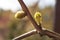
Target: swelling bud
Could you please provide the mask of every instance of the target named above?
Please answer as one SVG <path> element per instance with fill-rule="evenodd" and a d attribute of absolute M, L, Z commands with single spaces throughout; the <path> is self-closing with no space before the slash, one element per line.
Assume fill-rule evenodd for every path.
<path fill-rule="evenodd" d="M 24 18 L 26 15 L 27 14 L 23 11 L 19 11 L 15 14 L 15 18 L 20 19 Z"/>
<path fill-rule="evenodd" d="M 36 12 L 34 16 L 34 18 L 38 25 L 40 25 L 42 22 L 42 16 L 40 12 Z"/>

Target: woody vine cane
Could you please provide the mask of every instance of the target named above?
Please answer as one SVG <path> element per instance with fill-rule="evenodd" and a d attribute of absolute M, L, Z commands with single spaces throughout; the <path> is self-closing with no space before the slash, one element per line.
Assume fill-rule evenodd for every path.
<path fill-rule="evenodd" d="M 31 15 L 31 14 L 26 6 L 23 1 L 24 0 L 18 0 L 22 8 L 22 10 L 26 13 L 26 17 L 27 15 L 28 17 L 33 25 L 34 25 L 35 29 L 31 31 L 21 35 L 13 39 L 14 40 L 20 40 L 27 37 L 37 33 L 40 35 L 46 35 L 50 37 L 55 38 L 60 40 L 60 34 L 57 33 L 49 30 L 41 27 L 41 25 L 37 25 L 37 24 Z"/>

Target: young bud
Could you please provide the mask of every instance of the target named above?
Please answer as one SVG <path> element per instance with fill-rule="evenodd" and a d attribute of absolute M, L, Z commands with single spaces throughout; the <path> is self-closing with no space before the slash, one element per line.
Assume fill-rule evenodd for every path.
<path fill-rule="evenodd" d="M 40 12 L 36 12 L 34 16 L 34 18 L 38 25 L 40 25 L 41 22 L 42 24 L 42 16 Z"/>
<path fill-rule="evenodd" d="M 15 18 L 20 19 L 25 17 L 26 15 L 27 14 L 23 11 L 19 11 L 15 14 Z"/>

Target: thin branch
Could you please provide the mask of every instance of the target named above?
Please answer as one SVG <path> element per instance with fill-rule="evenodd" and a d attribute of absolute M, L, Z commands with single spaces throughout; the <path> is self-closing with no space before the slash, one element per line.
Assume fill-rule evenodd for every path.
<path fill-rule="evenodd" d="M 54 38 L 55 40 L 55 38 L 60 40 L 60 34 L 55 32 L 48 29 L 43 28 L 43 32 L 45 36 L 46 35 L 50 37 L 50 38 Z M 45 29 L 45 30 L 44 31 L 44 29 Z"/>
<path fill-rule="evenodd" d="M 20 40 L 30 36 L 36 34 L 37 32 L 35 28 L 34 30 L 30 31 L 19 36 L 13 39 L 14 40 Z"/>
<path fill-rule="evenodd" d="M 43 27 L 44 32 L 43 30 L 43 35 L 46 35 L 52 38 L 55 38 L 60 40 L 60 34 L 57 33 L 50 30 L 48 30 L 44 28 Z M 20 40 L 30 36 L 38 33 L 35 28 L 34 30 L 30 31 L 19 36 L 14 38 L 13 40 Z"/>

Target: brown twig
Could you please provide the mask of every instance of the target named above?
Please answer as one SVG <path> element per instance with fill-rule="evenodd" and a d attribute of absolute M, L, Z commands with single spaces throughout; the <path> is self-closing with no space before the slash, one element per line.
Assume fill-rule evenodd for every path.
<path fill-rule="evenodd" d="M 56 38 L 60 40 L 60 34 L 59 34 L 55 32 L 50 31 L 45 29 L 45 30 L 41 28 L 41 24 L 40 27 L 40 29 L 37 24 L 31 15 L 31 14 L 26 6 L 23 1 L 24 0 L 18 0 L 21 5 L 21 6 L 24 12 L 25 11 L 26 12 L 28 17 L 36 29 L 37 32 L 37 34 L 39 30 L 39 33 L 43 33 L 44 35 L 48 35 L 49 37 Z M 20 40 L 31 35 L 31 34 L 35 34 L 36 32 L 32 31 L 32 32 L 27 33 L 20 36 L 16 38 L 16 40 L 19 39 L 17 40 L 21 39 Z"/>
<path fill-rule="evenodd" d="M 44 33 L 43 31 L 44 35 L 50 36 L 48 37 L 53 38 L 55 39 L 55 38 L 60 40 L 60 34 L 50 30 L 46 29 L 44 30 L 43 28 Z"/>
<path fill-rule="evenodd" d="M 37 32 L 35 28 L 34 30 L 30 31 L 19 36 L 13 39 L 14 40 L 20 40 L 30 36 L 36 34 Z"/>
<path fill-rule="evenodd" d="M 13 40 L 20 40 L 30 36 L 38 33 L 35 28 L 34 30 L 30 31 L 19 36 L 14 38 Z M 46 29 L 44 28 L 43 27 L 44 32 L 43 33 L 44 35 L 48 35 L 49 37 L 59 39 L 60 40 L 60 34 L 57 33 Z"/>

